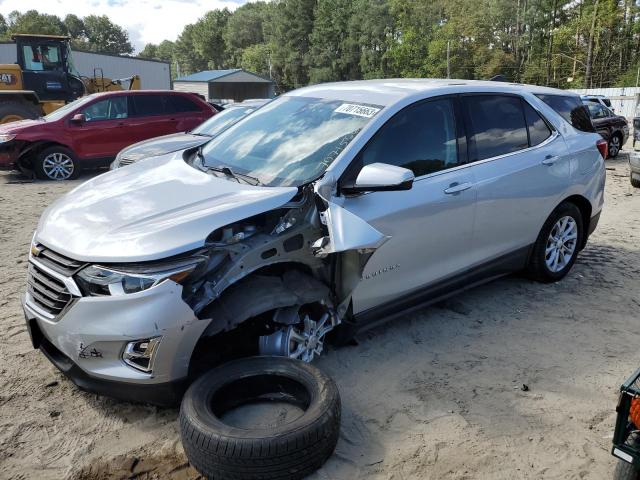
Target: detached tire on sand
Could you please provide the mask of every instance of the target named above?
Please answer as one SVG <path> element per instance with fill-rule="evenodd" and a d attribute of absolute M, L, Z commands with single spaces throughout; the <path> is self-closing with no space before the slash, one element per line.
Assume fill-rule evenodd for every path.
<path fill-rule="evenodd" d="M 301 479 L 318 469 L 333 454 L 339 435 L 341 404 L 338 390 L 334 381 L 320 370 L 306 363 L 282 357 L 250 357 L 225 364 L 205 374 L 193 383 L 184 396 L 180 411 L 180 426 L 183 445 L 190 463 L 206 478 L 218 480 L 271 479 L 288 480 Z M 267 426 L 236 426 L 224 420 L 225 414 L 247 405 L 270 402 L 285 403 L 294 406 L 302 413 L 291 421 Z"/>

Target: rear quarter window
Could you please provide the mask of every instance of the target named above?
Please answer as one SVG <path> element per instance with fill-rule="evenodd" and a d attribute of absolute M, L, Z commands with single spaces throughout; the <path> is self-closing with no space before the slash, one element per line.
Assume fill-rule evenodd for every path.
<path fill-rule="evenodd" d="M 536 94 L 536 96 L 554 110 L 576 129 L 585 132 L 594 132 L 596 131 L 593 125 L 587 108 L 578 97 L 564 95 L 542 94 Z"/>

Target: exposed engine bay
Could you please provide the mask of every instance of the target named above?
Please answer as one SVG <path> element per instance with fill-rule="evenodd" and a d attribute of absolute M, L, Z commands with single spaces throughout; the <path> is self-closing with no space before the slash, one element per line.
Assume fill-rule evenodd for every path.
<path fill-rule="evenodd" d="M 364 249 L 343 251 L 330 241 L 326 219 L 329 214 L 329 204 L 314 192 L 313 185 L 307 185 L 289 202 L 280 208 L 266 212 L 214 231 L 208 236 L 204 249 L 197 253 L 203 260 L 184 287 L 183 297 L 199 318 L 212 320 L 202 336 L 206 339 L 241 328 L 257 341 L 258 354 L 280 355 L 310 362 L 323 351 L 325 335 L 340 324 L 347 311 L 349 294 L 361 278 L 362 270 L 373 249 L 373 245 L 366 245 Z M 374 229 L 376 238 L 384 238 Z"/>

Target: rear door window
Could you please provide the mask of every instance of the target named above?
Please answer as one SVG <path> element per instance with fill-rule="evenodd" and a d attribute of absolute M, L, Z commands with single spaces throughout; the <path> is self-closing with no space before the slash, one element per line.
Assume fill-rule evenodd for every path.
<path fill-rule="evenodd" d="M 536 96 L 554 110 L 576 129 L 585 132 L 595 132 L 587 107 L 583 104 L 579 97 L 563 95 L 543 94 L 536 94 Z"/>
<path fill-rule="evenodd" d="M 515 96 L 497 95 L 466 95 L 462 96 L 467 118 L 467 134 L 469 138 L 469 153 L 470 161 L 482 160 L 518 151 L 529 147 L 527 129 L 521 99 Z"/>
<path fill-rule="evenodd" d="M 176 113 L 199 112 L 200 108 L 196 105 L 194 101 L 184 96 L 180 95 L 171 95 L 167 97 L 167 111 L 171 113 Z"/>
<path fill-rule="evenodd" d="M 134 108 L 135 116 L 152 116 L 163 115 L 166 113 L 165 102 L 166 98 L 159 95 L 134 95 L 131 97 Z"/>
<path fill-rule="evenodd" d="M 531 147 L 538 145 L 551 136 L 552 131 L 540 115 L 525 101 L 523 101 L 526 121 L 529 134 L 529 142 Z"/>
<path fill-rule="evenodd" d="M 412 170 L 416 177 L 421 176 L 458 165 L 456 125 L 453 100 L 446 98 L 418 103 L 405 108 L 389 120 L 359 154 L 359 168 L 377 162 L 391 164 Z"/>

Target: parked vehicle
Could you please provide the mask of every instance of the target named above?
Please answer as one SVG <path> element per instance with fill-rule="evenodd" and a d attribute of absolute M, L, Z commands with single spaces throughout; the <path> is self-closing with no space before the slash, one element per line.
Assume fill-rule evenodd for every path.
<path fill-rule="evenodd" d="M 40 179 L 64 180 L 76 177 L 82 169 L 108 166 L 120 150 L 133 143 L 152 137 L 189 130 L 218 112 L 193 94 L 173 91 L 148 91 L 124 91 L 99 93 L 87 96 L 70 103 L 46 116 L 35 120 L 26 120 L 0 125 L 0 168 L 17 168 L 26 173 L 34 172 Z"/>
<path fill-rule="evenodd" d="M 640 104 L 636 109 L 635 115 L 633 121 L 633 128 L 634 132 L 633 143 L 632 145 L 635 150 L 636 146 L 636 142 L 640 142 Z"/>
<path fill-rule="evenodd" d="M 23 304 L 33 344 L 81 388 L 118 397 L 163 404 L 176 402 L 188 382 L 205 366 L 235 357 L 259 353 L 311 361 L 322 352 L 327 333 L 337 342 L 411 307 L 430 303 L 468 287 L 524 268 L 542 283 L 561 280 L 570 270 L 597 224 L 603 204 L 606 143 L 595 131 L 577 95 L 555 89 L 493 82 L 434 80 L 380 80 L 321 84 L 289 92 L 259 109 L 188 155 L 178 152 L 152 158 L 93 178 L 61 198 L 44 212 L 33 238 L 29 260 L 28 286 Z"/>
<path fill-rule="evenodd" d="M 613 111 L 612 105 L 610 99 L 603 95 L 581 95 L 580 97 L 582 101 L 586 104 L 593 103 L 601 105 Z"/>
<path fill-rule="evenodd" d="M 620 393 L 616 409 L 617 415 L 613 440 L 612 454 L 619 459 L 614 472 L 613 480 L 640 480 L 640 368 L 620 387 Z"/>
<path fill-rule="evenodd" d="M 602 105 L 594 103 L 587 104 L 594 126 L 597 131 L 608 143 L 608 151 L 609 157 L 616 158 L 622 147 L 627 141 L 629 133 L 628 123 L 625 117 L 617 115 L 608 108 Z"/>
<path fill-rule="evenodd" d="M 251 100 L 230 105 L 216 115 L 189 132 L 172 134 L 142 141 L 132 145 L 120 151 L 109 168 L 114 169 L 134 163 L 144 158 L 161 155 L 198 146 L 203 144 L 261 106 L 268 102 L 268 100 Z"/>
<path fill-rule="evenodd" d="M 629 153 L 630 175 L 630 181 L 632 186 L 636 188 L 640 188 L 640 152 L 634 152 Z"/>

